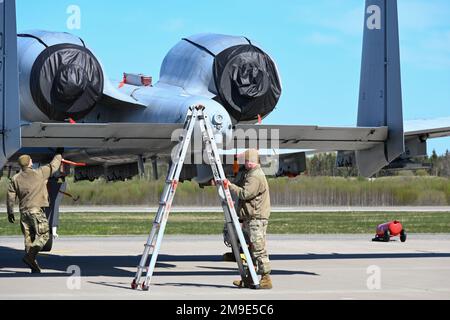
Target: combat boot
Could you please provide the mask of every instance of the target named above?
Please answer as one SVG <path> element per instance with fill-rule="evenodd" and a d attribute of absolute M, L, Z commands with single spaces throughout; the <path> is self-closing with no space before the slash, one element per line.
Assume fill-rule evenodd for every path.
<path fill-rule="evenodd" d="M 24 256 L 23 261 L 23 262 L 31 268 L 33 274 L 34 273 L 41 273 L 41 269 L 36 260 L 36 257 L 37 255 L 40 250 L 38 248 L 32 247 L 34 248 L 30 248 L 29 252 Z"/>
<path fill-rule="evenodd" d="M 271 278 L 269 274 L 264 274 L 266 275 L 263 275 L 261 280 L 260 283 L 260 289 L 273 289 L 272 282 Z"/>
<path fill-rule="evenodd" d="M 240 288 L 251 288 L 251 284 L 252 284 L 251 280 L 248 278 L 243 279 L 245 280 L 237 280 L 233 282 L 233 286 L 234 285 Z"/>

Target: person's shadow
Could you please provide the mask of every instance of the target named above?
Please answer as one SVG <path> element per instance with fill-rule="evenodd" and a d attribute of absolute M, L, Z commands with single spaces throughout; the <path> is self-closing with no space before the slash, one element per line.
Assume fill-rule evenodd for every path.
<path fill-rule="evenodd" d="M 135 270 L 140 260 L 140 256 L 63 256 L 52 254 L 40 254 L 37 259 L 43 269 L 55 271 L 51 273 L 46 272 L 36 276 L 47 277 L 66 277 L 70 274 L 68 270 L 69 266 L 78 266 L 83 276 L 91 277 L 95 276 L 126 277 L 132 278 L 135 274 Z M 196 262 L 200 264 L 202 262 L 222 262 L 222 255 L 186 255 L 178 256 L 159 254 L 158 261 L 155 272 L 155 276 L 221 276 L 234 275 L 238 274 L 237 264 L 230 263 L 230 267 L 210 267 L 199 265 L 196 270 L 188 271 L 176 271 L 176 262 Z M 16 249 L 0 246 L 0 278 L 6 278 L 29 277 L 30 273 L 22 260 L 24 252 Z M 317 274 L 303 271 L 291 270 L 273 270 L 272 275 L 294 275 L 296 274 L 317 276 Z M 286 260 L 301 259 L 302 255 L 284 256 L 273 255 L 274 260 Z M 25 269 L 19 272 L 12 271 L 12 270 Z"/>
<path fill-rule="evenodd" d="M 69 267 L 74 266 L 79 268 L 83 276 L 89 277 L 96 276 L 127 277 L 133 277 L 135 271 L 128 271 L 123 269 L 130 268 L 136 268 L 139 263 L 140 256 L 63 256 L 54 254 L 42 253 L 36 258 L 43 270 L 51 270 L 55 272 L 45 272 L 40 275 L 33 274 L 33 277 L 68 277 L 71 273 Z M 29 277 L 30 273 L 29 269 L 22 261 L 25 252 L 20 250 L 0 246 L 0 278 L 6 278 Z M 159 262 L 156 268 L 171 269 L 176 265 Z M 19 272 L 12 271 L 12 270 L 25 269 Z"/>
<path fill-rule="evenodd" d="M 83 276 L 133 277 L 137 266 L 140 260 L 140 255 L 120 256 L 63 256 L 52 254 L 41 254 L 38 258 L 39 262 L 44 269 L 51 270 L 56 270 L 53 274 L 45 273 L 45 276 L 55 276 L 66 277 L 68 273 L 68 266 L 76 266 L 81 269 Z M 223 268 L 219 267 L 216 268 L 199 266 L 198 267 L 205 270 L 182 271 L 176 271 L 176 262 L 222 262 L 222 256 L 218 255 L 169 255 L 159 254 L 155 275 L 163 276 L 168 275 L 176 276 L 221 275 L 233 275 L 237 273 L 237 266 L 230 262 L 230 267 Z M 327 254 L 274 254 L 269 256 L 272 261 L 293 261 L 320 260 L 385 259 L 437 258 L 450 258 L 450 253 L 438 253 L 418 252 L 416 253 L 388 253 L 346 254 L 335 253 Z M 23 251 L 7 247 L 0 246 L 0 278 L 28 277 L 30 274 L 28 269 L 22 261 L 24 255 Z M 318 274 L 297 270 L 279 270 L 275 269 L 271 274 L 278 275 L 290 275 L 294 274 L 313 275 Z M 13 269 L 24 269 L 20 272 L 11 271 Z"/>
<path fill-rule="evenodd" d="M 140 256 L 133 255 L 127 256 L 64 256 L 52 254 L 42 254 L 37 258 L 44 270 L 50 270 L 54 272 L 46 272 L 40 275 L 32 275 L 39 277 L 67 277 L 71 275 L 68 267 L 76 266 L 80 269 L 82 277 L 95 277 L 102 276 L 134 279 L 137 266 L 140 260 Z M 222 255 L 168 255 L 160 254 L 154 276 L 177 276 L 181 277 L 206 276 L 230 276 L 239 274 L 236 264 L 230 263 L 229 267 L 217 266 L 205 266 L 204 263 L 222 263 Z M 370 259 L 368 260 L 387 259 L 436 258 L 450 258 L 450 253 L 423 253 L 419 253 L 345 254 L 334 253 L 328 254 L 274 254 L 269 256 L 275 266 L 277 261 L 336 260 Z M 16 249 L 0 246 L 0 278 L 13 278 L 30 277 L 30 273 L 22 261 L 24 252 Z M 320 276 L 320 274 L 298 270 L 284 270 L 274 269 L 271 275 L 287 276 L 291 275 Z M 177 271 L 177 262 L 194 262 L 198 263 L 195 270 Z M 127 283 L 96 282 L 90 281 L 92 283 L 104 286 L 123 288 L 129 288 Z M 225 287 L 216 285 L 180 283 L 160 284 L 162 286 L 204 286 Z M 22 270 L 17 273 L 17 269 Z"/>

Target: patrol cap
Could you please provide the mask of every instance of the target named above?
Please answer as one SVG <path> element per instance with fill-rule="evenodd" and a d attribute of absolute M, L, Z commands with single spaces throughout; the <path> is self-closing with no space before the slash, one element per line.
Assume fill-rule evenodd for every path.
<path fill-rule="evenodd" d="M 258 164 L 260 163 L 260 159 L 258 150 L 254 149 L 250 149 L 241 155 L 244 159 L 246 161 L 248 161 L 252 163 Z"/>
<path fill-rule="evenodd" d="M 29 166 L 31 159 L 32 158 L 28 155 L 23 155 L 20 157 L 19 158 L 18 162 L 21 167 L 21 168 L 25 168 Z"/>

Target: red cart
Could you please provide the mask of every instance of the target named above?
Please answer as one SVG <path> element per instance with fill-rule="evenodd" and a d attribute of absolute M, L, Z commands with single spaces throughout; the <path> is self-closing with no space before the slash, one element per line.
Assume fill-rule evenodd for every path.
<path fill-rule="evenodd" d="M 393 221 L 386 223 L 382 224 L 377 227 L 377 232 L 376 237 L 372 240 L 375 241 L 388 242 L 390 241 L 392 237 L 400 236 L 401 243 L 402 242 L 406 242 L 407 238 L 407 234 L 400 221 Z"/>

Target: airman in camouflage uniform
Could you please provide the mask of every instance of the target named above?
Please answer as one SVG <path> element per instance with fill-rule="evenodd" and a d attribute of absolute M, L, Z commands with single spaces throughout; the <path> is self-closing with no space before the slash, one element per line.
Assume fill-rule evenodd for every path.
<path fill-rule="evenodd" d="M 49 207 L 49 197 L 47 189 L 47 180 L 61 167 L 62 155 L 57 155 L 49 165 L 40 168 L 36 170 L 32 169 L 33 163 L 30 156 L 24 155 L 19 158 L 19 165 L 23 168 L 21 172 L 12 178 L 7 191 L 7 207 L 8 219 L 10 223 L 15 223 L 14 206 L 17 197 L 19 201 L 20 219 L 21 228 L 25 239 L 25 248 L 26 254 L 22 261 L 29 266 L 33 273 L 41 273 L 40 268 L 36 261 L 36 257 L 49 240 L 49 224 L 45 214 L 42 208 Z"/>
<path fill-rule="evenodd" d="M 230 191 L 239 197 L 238 210 L 239 217 L 243 223 L 243 231 L 249 241 L 250 251 L 257 267 L 258 274 L 263 275 L 260 284 L 261 289 L 272 289 L 272 282 L 270 277 L 271 267 L 268 254 L 266 248 L 266 236 L 268 224 L 271 212 L 271 208 L 269 188 L 265 175 L 261 168 L 260 164 L 258 151 L 252 149 L 244 153 L 246 172 L 242 180 L 236 185 L 230 183 Z M 250 285 L 236 280 L 234 284 L 240 287 L 248 286 Z"/>

